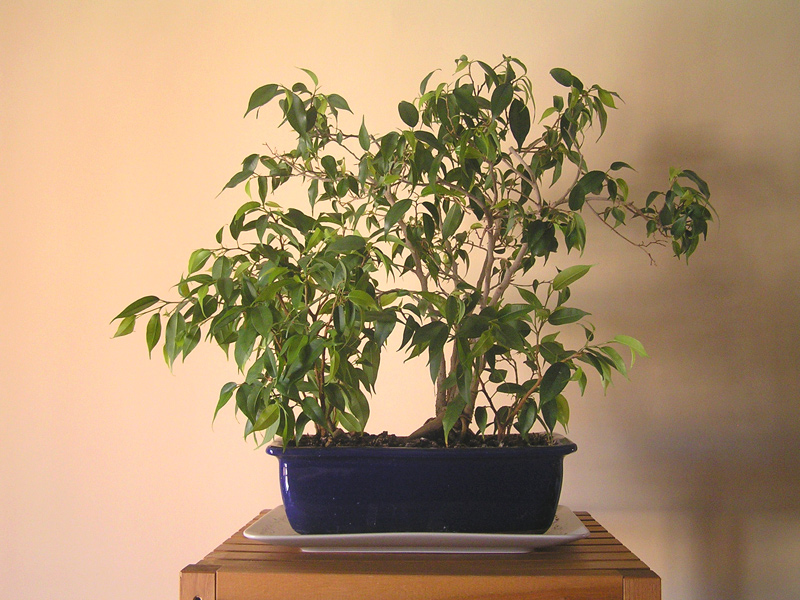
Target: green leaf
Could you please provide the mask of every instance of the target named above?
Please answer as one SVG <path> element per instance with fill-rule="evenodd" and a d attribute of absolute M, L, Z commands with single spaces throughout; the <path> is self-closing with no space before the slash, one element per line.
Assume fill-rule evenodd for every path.
<path fill-rule="evenodd" d="M 397 321 L 395 313 L 392 311 L 385 311 L 381 313 L 381 317 L 376 320 L 375 327 L 375 342 L 379 345 L 383 345 L 396 326 Z M 381 298 L 381 302 L 383 302 L 384 295 Z"/>
<path fill-rule="evenodd" d="M 251 174 L 254 173 L 259 163 L 259 158 L 260 158 L 258 154 L 251 154 L 244 159 L 242 163 L 243 166 L 242 171 L 250 172 Z"/>
<path fill-rule="evenodd" d="M 524 145 L 525 140 L 530 130 L 531 125 L 530 112 L 527 106 L 519 99 L 514 99 L 510 106 L 509 117 L 510 127 L 514 138 L 520 148 Z"/>
<path fill-rule="evenodd" d="M 548 318 L 548 322 L 552 325 L 558 326 L 576 322 L 585 316 L 590 314 L 580 309 L 565 307 L 559 307 L 552 312 Z"/>
<path fill-rule="evenodd" d="M 347 398 L 350 411 L 359 422 L 362 432 L 366 425 L 370 414 L 369 404 L 363 393 L 358 389 L 353 388 L 350 391 Z"/>
<path fill-rule="evenodd" d="M 598 96 L 602 104 L 611 108 L 616 108 L 612 94 L 606 90 L 602 89 L 598 89 Z"/>
<path fill-rule="evenodd" d="M 621 161 L 616 161 L 611 164 L 610 169 L 614 171 L 619 170 L 625 168 L 633 170 L 633 169 L 630 165 L 625 162 Z"/>
<path fill-rule="evenodd" d="M 276 422 L 280 425 L 273 430 L 282 437 L 285 442 L 292 439 L 295 431 L 295 426 L 296 422 L 293 411 L 281 406 L 281 418 Z"/>
<path fill-rule="evenodd" d="M 513 86 L 509 83 L 502 83 L 494 91 L 491 98 L 490 104 L 493 117 L 497 118 L 511 103 L 514 96 Z"/>
<path fill-rule="evenodd" d="M 247 110 L 244 116 L 247 116 L 251 111 L 260 107 L 266 104 L 278 94 L 279 90 L 278 86 L 274 84 L 267 84 L 255 90 L 252 94 L 249 101 Z"/>
<path fill-rule="evenodd" d="M 398 222 L 413 205 L 413 199 L 404 199 L 398 201 L 393 205 L 390 208 L 387 212 L 385 219 L 384 228 L 385 233 L 388 233 L 391 228 Z"/>
<path fill-rule="evenodd" d="M 525 351 L 525 345 L 523 337 L 520 334 L 515 327 L 508 323 L 501 323 L 492 330 L 498 343 L 508 348 L 523 352 Z"/>
<path fill-rule="evenodd" d="M 308 195 L 309 203 L 313 209 L 313 207 L 318 195 L 319 180 L 314 178 L 309 185 L 307 195 Z"/>
<path fill-rule="evenodd" d="M 348 276 L 348 270 L 346 264 L 342 261 L 337 261 L 331 282 L 332 288 L 337 288 L 341 286 L 347 280 Z"/>
<path fill-rule="evenodd" d="M 401 118 L 405 124 L 412 128 L 416 126 L 419 120 L 419 114 L 415 106 L 409 102 L 405 101 L 401 101 L 398 106 L 398 110 Z"/>
<path fill-rule="evenodd" d="M 429 351 L 429 360 L 428 362 L 430 375 L 433 382 L 437 380 L 443 359 L 443 351 L 448 335 L 448 328 L 442 323 L 438 323 L 439 327 L 434 330 L 434 335 L 430 342 L 428 349 Z"/>
<path fill-rule="evenodd" d="M 604 183 L 606 179 L 606 175 L 603 171 L 594 170 L 583 175 L 570 192 L 569 199 L 569 206 L 571 210 L 580 210 L 584 204 L 586 195 L 590 194 L 598 194 L 602 191 Z"/>
<path fill-rule="evenodd" d="M 310 77 L 315 86 L 318 86 L 319 84 L 318 78 L 315 73 L 305 68 L 299 68 L 303 71 Z"/>
<path fill-rule="evenodd" d="M 459 337 L 469 339 L 479 338 L 483 333 L 489 329 L 490 325 L 490 321 L 485 317 L 473 314 L 468 316 L 462 323 L 458 331 Z"/>
<path fill-rule="evenodd" d="M 130 334 L 134 329 L 136 317 L 132 315 L 133 316 L 124 317 L 119 325 L 117 330 L 113 337 L 121 337 Z"/>
<path fill-rule="evenodd" d="M 570 285 L 585 275 L 590 269 L 592 265 L 575 265 L 562 270 L 553 280 L 552 285 L 555 292 L 563 289 Z"/>
<path fill-rule="evenodd" d="M 266 339 L 270 338 L 273 321 L 272 313 L 267 305 L 260 305 L 258 306 L 254 306 L 249 314 L 249 318 L 253 326 L 260 336 Z"/>
<path fill-rule="evenodd" d="M 291 104 L 286 114 L 286 118 L 293 129 L 302 136 L 307 135 L 307 128 L 308 122 L 306 110 L 305 110 L 303 101 L 295 94 L 291 92 Z"/>
<path fill-rule="evenodd" d="M 398 297 L 400 295 L 396 292 L 386 292 L 381 295 L 379 299 L 381 308 L 391 305 Z"/>
<path fill-rule="evenodd" d="M 631 365 L 635 360 L 635 356 L 638 355 L 644 357 L 648 357 L 643 345 L 636 339 L 632 337 L 624 335 L 618 335 L 614 337 L 614 341 L 615 341 L 628 347 L 631 351 Z"/>
<path fill-rule="evenodd" d="M 340 411 L 337 413 L 339 422 L 344 428 L 347 432 L 363 432 L 363 427 L 359 421 L 352 415 L 344 411 Z"/>
<path fill-rule="evenodd" d="M 258 191 L 260 200 L 263 202 L 265 201 L 269 191 L 268 186 L 268 179 L 265 175 L 261 175 L 257 177 Z"/>
<path fill-rule="evenodd" d="M 442 232 L 443 239 L 449 238 L 455 234 L 463 219 L 464 214 L 460 204 L 454 203 L 448 211 L 443 223 Z"/>
<path fill-rule="evenodd" d="M 247 171 L 242 171 L 237 173 L 233 176 L 229 180 L 224 187 L 223 190 L 229 188 L 233 188 L 252 177 L 254 173 Z"/>
<path fill-rule="evenodd" d="M 281 412 L 279 404 L 273 403 L 265 407 L 259 414 L 256 421 L 253 426 L 253 431 L 264 431 L 265 439 L 268 440 L 273 438 L 277 432 L 280 424 L 280 418 Z"/>
<path fill-rule="evenodd" d="M 517 429 L 523 437 L 527 437 L 528 433 L 533 426 L 538 413 L 538 407 L 535 402 L 528 401 L 519 413 L 516 424 L 515 425 Z"/>
<path fill-rule="evenodd" d="M 289 208 L 284 215 L 284 222 L 286 222 L 305 235 L 316 225 L 316 221 L 311 217 L 299 210 L 294 208 Z"/>
<path fill-rule="evenodd" d="M 225 406 L 232 396 L 233 392 L 239 385 L 234 382 L 229 382 L 222 386 L 220 391 L 219 398 L 212 420 L 212 424 L 215 418 L 220 410 Z"/>
<path fill-rule="evenodd" d="M 464 84 L 459 86 L 453 91 L 453 95 L 462 111 L 472 116 L 478 116 L 479 112 L 479 108 L 478 103 L 474 95 L 474 88 L 472 84 Z"/>
<path fill-rule="evenodd" d="M 570 209 L 574 211 L 579 211 L 583 206 L 587 194 L 585 190 L 579 185 L 575 185 L 570 192 L 568 199 L 568 204 Z"/>
<path fill-rule="evenodd" d="M 413 345 L 423 347 L 436 337 L 439 330 L 443 328 L 446 333 L 447 327 L 444 323 L 438 321 L 433 321 L 413 331 Z"/>
<path fill-rule="evenodd" d="M 352 113 L 352 111 L 349 106 L 347 102 L 343 97 L 339 95 L 334 93 L 327 96 L 328 101 L 329 105 L 337 109 L 345 110 Z"/>
<path fill-rule="evenodd" d="M 124 318 L 138 314 L 150 307 L 159 302 L 159 298 L 155 296 L 145 296 L 135 301 L 129 305 L 112 320 L 112 321 L 117 319 Z"/>
<path fill-rule="evenodd" d="M 453 427 L 460 417 L 466 404 L 466 400 L 460 395 L 453 398 L 448 404 L 445 410 L 442 421 L 445 440 L 446 445 L 448 442 L 448 437 Z"/>
<path fill-rule="evenodd" d="M 685 169 L 681 172 L 681 176 L 687 177 L 697 185 L 698 190 L 706 197 L 710 196 L 709 185 L 692 170 Z"/>
<path fill-rule="evenodd" d="M 146 341 L 149 355 L 151 358 L 152 350 L 157 344 L 160 338 L 162 329 L 161 324 L 161 318 L 160 313 L 154 313 L 149 320 L 146 329 Z"/>
<path fill-rule="evenodd" d="M 519 293 L 524 300 L 535 309 L 540 309 L 544 307 L 538 297 L 531 291 L 524 288 L 518 288 Z"/>
<path fill-rule="evenodd" d="M 614 348 L 610 346 L 606 346 L 599 349 L 610 358 L 614 364 L 616 370 L 623 374 L 623 375 L 627 377 L 627 369 L 623 359 L 619 353 Z"/>
<path fill-rule="evenodd" d="M 546 118 L 553 114 L 557 112 L 557 109 L 554 107 L 550 107 L 546 109 L 545 109 L 540 118 L 540 122 L 544 121 Z"/>
<path fill-rule="evenodd" d="M 348 298 L 353 304 L 369 310 L 378 310 L 379 308 L 373 297 L 366 292 L 361 290 L 353 290 L 348 294 Z"/>
<path fill-rule="evenodd" d="M 336 161 L 334 157 L 330 155 L 326 155 L 321 158 L 320 162 L 328 177 L 334 180 L 338 177 L 339 173 Z"/>
<path fill-rule="evenodd" d="M 555 402 L 550 402 L 542 407 L 542 415 L 545 421 L 547 428 L 552 432 L 556 424 L 559 423 L 567 430 L 569 418 L 569 405 L 567 399 L 560 394 L 555 398 Z"/>
<path fill-rule="evenodd" d="M 565 242 L 568 249 L 577 248 L 583 252 L 586 242 L 586 228 L 584 220 L 579 213 L 572 213 L 572 218 L 565 235 Z"/>
<path fill-rule="evenodd" d="M 472 358 L 477 358 L 484 355 L 487 352 L 495 345 L 495 338 L 490 330 L 486 330 L 481 334 L 479 338 L 472 347 L 472 350 L 470 354 Z"/>
<path fill-rule="evenodd" d="M 499 84 L 499 79 L 497 74 L 492 67 L 484 62 L 480 61 L 476 61 L 481 67 L 485 72 L 488 80 L 492 82 L 495 86 Z"/>
<path fill-rule="evenodd" d="M 324 413 L 321 406 L 319 404 L 313 397 L 304 397 L 301 403 L 303 413 L 309 417 L 311 421 L 322 427 L 326 426 Z"/>
<path fill-rule="evenodd" d="M 185 330 L 185 323 L 184 318 L 181 313 L 176 311 L 170 317 L 167 323 L 165 331 L 165 337 L 164 354 L 170 369 L 179 352 L 179 341 Z"/>
<path fill-rule="evenodd" d="M 340 253 L 344 254 L 357 251 L 366 247 L 366 240 L 362 237 L 358 235 L 348 235 L 336 239 L 328 245 L 327 250 L 334 253 Z"/>
<path fill-rule="evenodd" d="M 420 141 L 442 152 L 447 152 L 446 148 L 438 139 L 435 135 L 428 131 L 419 131 L 414 131 L 415 137 Z"/>
<path fill-rule="evenodd" d="M 211 251 L 204 249 L 197 249 L 191 255 L 188 264 L 188 273 L 191 274 L 201 269 L 205 264 L 211 255 Z"/>
<path fill-rule="evenodd" d="M 554 364 L 549 367 L 542 378 L 539 389 L 540 399 L 540 404 L 542 407 L 556 398 L 563 390 L 569 382 L 571 375 L 571 369 L 567 364 L 559 362 Z"/>
<path fill-rule="evenodd" d="M 583 175 L 579 181 L 578 185 L 582 187 L 587 193 L 597 194 L 601 193 L 604 184 L 607 176 L 603 171 L 594 170 Z"/>
<path fill-rule="evenodd" d="M 364 151 L 368 151 L 370 148 L 370 138 L 367 130 L 365 126 L 364 118 L 362 116 L 362 123 L 359 130 L 358 136 L 359 144 Z"/>
<path fill-rule="evenodd" d="M 445 317 L 449 325 L 453 325 L 459 322 L 464 315 L 465 309 L 465 304 L 457 297 L 452 295 L 447 298 L 445 309 Z"/>
<path fill-rule="evenodd" d="M 475 409 L 474 414 L 474 421 L 480 435 L 484 435 L 487 427 L 488 417 L 488 412 L 485 406 L 480 406 Z"/>
<path fill-rule="evenodd" d="M 431 72 L 421 81 L 420 86 L 420 95 L 426 94 L 425 93 L 425 91 L 427 87 L 427 85 L 429 81 L 432 76 L 438 69 Z"/>
<path fill-rule="evenodd" d="M 671 225 L 674 220 L 674 213 L 670 204 L 665 202 L 662 208 L 659 212 L 659 220 L 662 226 L 667 226 Z"/>
<path fill-rule="evenodd" d="M 239 329 L 235 345 L 234 354 L 235 361 L 239 369 L 243 371 L 244 367 L 252 353 L 254 344 L 258 333 L 254 327 L 246 326 Z"/>
<path fill-rule="evenodd" d="M 550 74 L 556 82 L 563 86 L 568 87 L 572 87 L 574 79 L 574 77 L 568 70 L 561 68 L 555 68 L 550 71 Z"/>
<path fill-rule="evenodd" d="M 505 323 L 519 320 L 536 308 L 526 303 L 524 304 L 507 304 L 498 312 L 498 320 Z"/>

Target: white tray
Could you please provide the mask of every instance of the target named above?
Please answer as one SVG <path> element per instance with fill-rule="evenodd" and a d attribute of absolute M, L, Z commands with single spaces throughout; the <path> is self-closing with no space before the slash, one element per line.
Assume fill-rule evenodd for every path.
<path fill-rule="evenodd" d="M 487 534 L 483 533 L 418 533 L 412 532 L 386 533 L 302 535 L 292 530 L 286 517 L 284 507 L 279 506 L 261 517 L 244 531 L 245 537 L 274 545 L 297 547 L 307 552 L 448 553 L 525 553 L 535 549 L 566 543 L 589 536 L 589 532 L 575 514 L 566 506 L 559 506 L 552 526 L 544 534 L 510 533 Z"/>

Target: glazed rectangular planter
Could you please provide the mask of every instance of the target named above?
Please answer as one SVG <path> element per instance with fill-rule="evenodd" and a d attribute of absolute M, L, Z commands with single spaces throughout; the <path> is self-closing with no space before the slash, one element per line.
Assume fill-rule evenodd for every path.
<path fill-rule="evenodd" d="M 543 533 L 552 525 L 561 492 L 564 456 L 575 451 L 578 447 L 565 437 L 557 436 L 553 446 L 495 448 L 287 447 L 269 446 L 267 452 L 279 459 L 281 492 L 288 520 L 294 530 L 302 534 L 331 534 L 387 532 L 517 532 Z"/>

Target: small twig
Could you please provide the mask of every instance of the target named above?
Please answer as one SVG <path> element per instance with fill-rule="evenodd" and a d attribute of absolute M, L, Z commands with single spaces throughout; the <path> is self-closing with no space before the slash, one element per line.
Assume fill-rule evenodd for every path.
<path fill-rule="evenodd" d="M 510 151 L 523 167 L 527 176 L 527 177 L 520 172 L 520 176 L 530 184 L 536 193 L 537 199 L 536 204 L 541 210 L 542 206 L 542 199 L 540 189 L 533 173 L 523 157 L 514 149 L 510 147 Z M 504 158 L 504 162 L 505 162 L 514 169 L 515 166 L 513 162 Z"/>
<path fill-rule="evenodd" d="M 496 305 L 502 297 L 504 293 L 510 285 L 513 279 L 514 274 L 519 270 L 522 262 L 527 254 L 528 248 L 527 242 L 523 242 L 520 246 L 516 256 L 513 262 L 506 271 L 502 280 L 495 290 L 491 300 L 490 305 Z"/>
<path fill-rule="evenodd" d="M 404 218 L 401 218 L 398 222 L 404 237 L 406 245 L 409 249 L 413 258 L 415 266 L 415 273 L 420 283 L 422 290 L 426 292 L 428 291 L 428 283 L 424 273 L 420 256 L 417 249 L 411 243 L 408 235 L 406 223 Z M 394 206 L 397 200 L 389 188 L 386 188 L 384 192 L 385 197 L 391 206 Z"/>
<path fill-rule="evenodd" d="M 651 253 L 647 251 L 645 244 L 635 242 L 625 236 L 617 229 L 607 222 L 593 206 L 587 201 L 586 204 L 603 224 L 621 238 L 633 246 L 641 249 L 649 258 L 651 265 L 656 265 L 656 261 Z"/>

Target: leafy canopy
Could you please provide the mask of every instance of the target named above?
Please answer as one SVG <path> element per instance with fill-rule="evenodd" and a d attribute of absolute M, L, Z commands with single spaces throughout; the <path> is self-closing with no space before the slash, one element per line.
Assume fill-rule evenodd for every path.
<path fill-rule="evenodd" d="M 566 387 L 575 381 L 582 394 L 587 384 L 587 371 L 597 373 L 605 390 L 614 371 L 628 375 L 621 348 L 630 350 L 630 362 L 646 353 L 638 340 L 623 335 L 598 343 L 585 311 L 571 304 L 571 287 L 590 271 L 591 265 L 570 264 L 548 279 L 541 268 L 559 249 L 583 251 L 588 237 L 583 214 L 594 216 L 649 255 L 649 246 L 670 243 L 675 256 L 689 258 L 705 235 L 712 217 L 708 186 L 693 170 L 671 169 L 666 187 L 637 202 L 619 173 L 632 167 L 619 160 L 602 169 L 588 167 L 582 149 L 590 128 L 602 137 L 619 95 L 596 85 L 588 86 L 564 68 L 549 72 L 563 90 L 539 115 L 525 64 L 508 56 L 495 66 L 459 57 L 452 81 L 432 85 L 433 72 L 423 79 L 417 97 L 397 104 L 401 128 L 379 136 L 370 132 L 363 117 L 353 129 L 339 125 L 351 108 L 341 95 L 323 92 L 313 71 L 304 70 L 309 80 L 288 87 L 269 83 L 253 92 L 245 114 L 263 115 L 276 103 L 280 126 L 289 126 L 296 135 L 296 147 L 248 155 L 223 189 L 243 187 L 248 198 L 216 236 L 216 246 L 192 251 L 174 301 L 145 295 L 118 314 L 117 336 L 131 334 L 138 319 L 146 319 L 146 342 L 149 353 L 160 344 L 168 366 L 185 357 L 204 339 L 215 343 L 234 358 L 243 378 L 222 385 L 214 415 L 232 400 L 246 420 L 245 435 L 268 441 L 279 435 L 288 444 L 311 424 L 320 432 L 364 430 L 384 348 L 393 330 L 401 330 L 401 346 L 411 358 L 423 355 L 436 388 L 434 418 L 411 435 L 462 434 L 471 422 L 481 434 L 490 429 L 501 437 L 515 431 L 526 437 L 537 422 L 548 433 L 570 421 Z M 288 181 L 301 181 L 307 194 L 308 209 L 284 208 L 272 199 Z M 582 327 L 585 342 L 569 348 L 558 339 L 563 327 Z M 643 225 L 644 242 L 633 242 L 620 231 L 636 221 Z"/>

